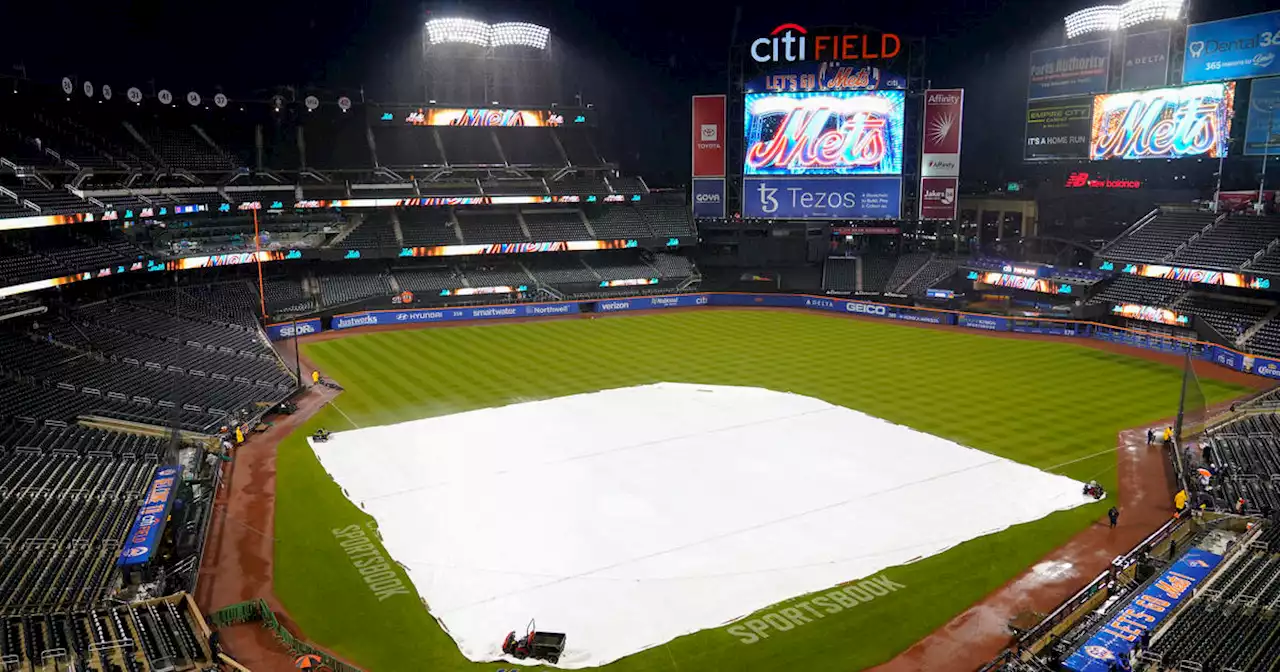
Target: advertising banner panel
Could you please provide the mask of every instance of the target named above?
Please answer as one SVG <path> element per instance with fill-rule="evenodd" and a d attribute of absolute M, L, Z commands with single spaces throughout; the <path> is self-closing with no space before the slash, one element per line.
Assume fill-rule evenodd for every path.
<path fill-rule="evenodd" d="M 994 316 L 989 316 L 966 314 L 960 314 L 956 323 L 960 326 L 976 329 L 992 331 L 1010 331 L 1010 324 L 1008 319 Z"/>
<path fill-rule="evenodd" d="M 1078 44 L 1032 51 L 1030 58 L 1028 99 L 1035 99 L 1107 92 L 1111 53 L 1111 40 L 1100 40 Z"/>
<path fill-rule="evenodd" d="M 1167 86 L 1171 30 L 1166 28 L 1161 30 L 1127 35 L 1125 39 L 1123 67 L 1121 73 L 1121 90 L 1143 89 Z"/>
<path fill-rule="evenodd" d="M 726 97 L 722 95 L 699 95 L 692 98 L 692 177 L 724 177 L 726 173 Z"/>
<path fill-rule="evenodd" d="M 1280 76 L 1252 81 L 1246 121 L 1246 125 L 1243 154 L 1259 156 L 1280 154 Z"/>
<path fill-rule="evenodd" d="M 1117 316 L 1188 328 L 1190 327 L 1190 316 L 1180 314 L 1170 309 L 1136 304 L 1114 304 L 1111 309 L 1111 313 Z"/>
<path fill-rule="evenodd" d="M 580 311 L 577 303 L 566 302 L 547 304 L 517 304 L 502 306 L 495 306 L 408 310 L 381 310 L 335 315 L 330 322 L 330 329 L 337 330 L 368 326 L 428 322 L 551 316 L 576 314 Z"/>
<path fill-rule="evenodd" d="M 624 311 L 703 306 L 708 305 L 709 299 L 707 295 L 673 295 L 674 296 L 639 297 L 611 300 L 604 300 L 596 302 L 595 307 L 596 312 L 617 312 Z"/>
<path fill-rule="evenodd" d="M 922 177 L 920 193 L 920 220 L 953 220 L 958 218 L 958 177 Z"/>
<path fill-rule="evenodd" d="M 159 543 L 160 535 L 163 530 L 170 504 L 177 493 L 178 479 L 182 469 L 181 465 L 158 467 L 153 477 L 153 481 L 145 495 L 117 562 L 118 567 L 145 563 L 150 560 Z"/>
<path fill-rule="evenodd" d="M 896 219 L 901 215 L 901 177 L 830 177 L 816 178 L 750 177 L 744 179 L 744 216 L 751 218 L 790 219 Z"/>
<path fill-rule="evenodd" d="M 302 336 L 321 332 L 322 327 L 320 317 L 307 319 L 267 325 L 266 332 L 269 339 L 274 341 L 294 337 L 296 324 L 296 335 Z"/>
<path fill-rule="evenodd" d="M 748 81 L 744 87 L 746 92 L 817 92 L 886 89 L 907 89 L 906 77 L 883 71 L 878 67 L 856 64 L 843 64 L 838 62 L 822 61 L 817 63 L 807 62 L 779 67 L 760 77 Z"/>
<path fill-rule="evenodd" d="M 518 127 L 554 127 L 580 125 L 589 125 L 588 110 L 467 108 L 405 107 L 369 107 L 371 125 L 422 126 Z"/>
<path fill-rule="evenodd" d="M 1175 611 L 1178 605 L 1193 594 L 1195 590 L 1222 560 L 1223 556 L 1198 548 L 1191 548 L 1149 585 L 1090 638 L 1065 661 L 1065 667 L 1076 672 L 1105 672 L 1116 668 L 1111 665 L 1126 658 L 1145 632 L 1154 632 L 1166 617 Z"/>
<path fill-rule="evenodd" d="M 1024 159 L 1030 161 L 1068 159 L 1083 159 L 1088 157 L 1093 113 L 1093 97 L 1077 97 L 1034 101 L 1028 103 L 1025 132 Z"/>
<path fill-rule="evenodd" d="M 692 210 L 694 218 L 708 218 L 723 219 L 725 215 L 725 180 L 721 178 L 693 178 Z"/>
<path fill-rule="evenodd" d="M 1236 273 L 1211 270 L 1148 264 L 1125 264 L 1122 272 L 1146 277 L 1202 284 L 1219 285 L 1234 287 L 1243 287 L 1251 289 L 1270 289 L 1270 279 Z"/>
<path fill-rule="evenodd" d="M 958 177 L 960 168 L 961 136 L 963 116 L 963 89 L 929 89 L 925 97 L 921 173 L 924 177 Z"/>
<path fill-rule="evenodd" d="M 1280 52 L 1280 10 L 1187 26 L 1182 83 L 1188 83 L 1243 79 L 1280 74 L 1280 66 L 1276 62 Z"/>
<path fill-rule="evenodd" d="M 896 90 L 863 90 L 819 93 L 754 93 L 745 95 L 745 146 L 744 175 L 897 175 L 902 173 L 905 92 Z"/>
<path fill-rule="evenodd" d="M 1235 83 L 1209 83 L 1182 87 L 1103 95 L 1097 96 L 1094 101 L 1089 156 L 1090 160 L 1127 159 L 1168 159 L 1192 157 L 1218 158 L 1227 154 L 1235 88 Z"/>

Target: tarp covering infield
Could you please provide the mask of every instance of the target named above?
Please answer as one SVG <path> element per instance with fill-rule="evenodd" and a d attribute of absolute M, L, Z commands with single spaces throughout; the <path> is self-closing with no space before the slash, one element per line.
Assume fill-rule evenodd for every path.
<path fill-rule="evenodd" d="M 607 663 L 699 630 L 718 627 L 775 603 L 857 579 L 876 577 L 880 570 L 936 554 L 968 540 L 1087 503 L 1080 483 L 810 397 L 751 388 L 662 383 L 518 404 L 340 433 L 312 447 L 324 468 L 360 507 L 375 519 L 385 549 L 407 572 L 428 607 L 470 661 L 499 661 L 502 638 L 534 618 L 540 630 L 568 633 L 567 650 L 557 666 L 578 669 Z M 632 417 L 661 418 L 662 422 L 626 423 Z"/>

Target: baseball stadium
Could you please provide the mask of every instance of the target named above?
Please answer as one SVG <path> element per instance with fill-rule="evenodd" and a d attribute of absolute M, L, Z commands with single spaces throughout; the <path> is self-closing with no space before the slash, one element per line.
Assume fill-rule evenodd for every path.
<path fill-rule="evenodd" d="M 1266 165 L 1279 140 L 1280 76 L 1273 76 L 1280 12 L 1185 0 L 1134 0 L 1041 16 L 1043 35 L 1018 38 L 1008 82 L 980 81 L 962 68 L 932 65 L 955 37 L 842 17 L 735 13 L 720 85 L 682 94 L 671 144 L 682 163 L 650 169 L 620 113 L 569 84 L 588 45 L 577 23 L 542 16 L 430 11 L 412 29 L 412 82 L 386 98 L 340 82 L 259 89 L 148 81 L 129 72 L 55 76 L 25 59 L 0 85 L 0 672 L 400 672 L 881 670 L 1280 672 L 1280 292 L 1280 215 Z M 995 171 L 997 118 L 1023 119 L 1022 152 Z M 662 85 L 685 90 L 674 54 Z M 351 46 L 382 38 L 347 25 Z"/>

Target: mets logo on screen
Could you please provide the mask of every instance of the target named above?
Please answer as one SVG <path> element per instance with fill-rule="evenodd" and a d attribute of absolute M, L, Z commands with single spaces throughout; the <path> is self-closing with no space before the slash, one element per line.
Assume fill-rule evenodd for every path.
<path fill-rule="evenodd" d="M 753 60 L 759 63 L 772 63 L 810 61 L 846 61 L 888 59 L 896 57 L 901 52 L 901 41 L 898 35 L 890 33 L 873 34 L 863 33 L 839 33 L 808 36 L 809 31 L 796 23 L 784 23 L 772 30 L 767 37 L 758 38 L 750 45 L 750 54 Z"/>

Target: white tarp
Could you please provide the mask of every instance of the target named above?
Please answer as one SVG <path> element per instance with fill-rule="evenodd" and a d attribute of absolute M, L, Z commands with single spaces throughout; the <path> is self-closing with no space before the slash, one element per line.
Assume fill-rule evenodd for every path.
<path fill-rule="evenodd" d="M 725 624 L 765 606 L 940 552 L 964 541 L 1086 503 L 1082 484 L 813 398 L 761 389 L 664 383 L 526 403 L 339 433 L 313 448 L 324 467 L 376 521 L 389 556 L 405 566 L 418 591 L 469 660 L 498 661 L 503 637 L 535 617 L 539 630 L 567 633 L 567 649 L 559 667 L 577 668 L 604 664 L 692 632 Z"/>

